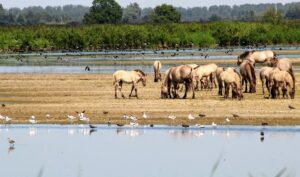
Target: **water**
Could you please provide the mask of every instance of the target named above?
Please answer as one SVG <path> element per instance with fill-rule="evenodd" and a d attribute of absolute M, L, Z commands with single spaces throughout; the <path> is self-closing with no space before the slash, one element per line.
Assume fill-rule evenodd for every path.
<path fill-rule="evenodd" d="M 128 127 L 122 128 L 102 126 L 98 127 L 97 131 L 91 134 L 87 126 L 53 125 L 42 125 L 34 127 L 22 125 L 12 125 L 7 127 L 1 126 L 0 131 L 0 162 L 1 176 L 10 177 L 36 177 L 40 171 L 43 177 L 61 176 L 66 177 L 92 177 L 96 176 L 115 177 L 178 177 L 187 176 L 191 177 L 208 176 L 221 177 L 242 176 L 259 176 L 274 177 L 281 169 L 286 169 L 283 176 L 299 176 L 300 153 L 298 153 L 300 146 L 300 127 L 269 127 L 265 128 L 248 126 L 219 127 L 215 129 L 209 127 L 202 129 L 198 128 L 184 129 L 180 127 L 173 128 L 162 126 L 151 128 L 132 128 Z M 14 150 L 9 150 L 8 137 L 13 138 L 16 142 Z M 260 132 L 264 131 L 264 140 L 262 142 Z M 213 173 L 213 168 L 216 163 L 219 163 Z"/>

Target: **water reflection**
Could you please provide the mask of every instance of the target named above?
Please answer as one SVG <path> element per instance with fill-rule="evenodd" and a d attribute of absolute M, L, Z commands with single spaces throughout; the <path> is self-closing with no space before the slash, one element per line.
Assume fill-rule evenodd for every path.
<path fill-rule="evenodd" d="M 205 128 L 193 127 L 188 128 L 159 126 L 149 127 L 124 127 L 97 125 L 97 129 L 91 129 L 86 125 L 37 125 L 33 127 L 25 125 L 12 125 L 8 127 L 0 126 L 1 135 L 0 144 L 0 156 L 1 176 L 17 177 L 22 176 L 36 176 L 39 167 L 44 166 L 43 177 L 62 176 L 78 176 L 79 169 L 81 177 L 92 177 L 101 171 L 101 176 L 112 177 L 122 176 L 127 177 L 141 177 L 162 176 L 166 177 L 177 176 L 187 176 L 191 177 L 211 175 L 211 170 L 221 154 L 222 158 L 214 174 L 215 177 L 234 176 L 247 176 L 250 172 L 254 176 L 266 175 L 264 176 L 274 176 L 282 167 L 287 167 L 289 171 L 295 172 L 296 176 L 300 173 L 298 166 L 300 162 L 300 156 L 298 152 L 300 147 L 300 127 L 266 127 L 228 126 L 218 126 L 216 130 L 209 126 Z M 7 137 L 17 140 L 15 148 L 10 148 Z M 24 163 L 23 159 L 31 159 Z M 232 170 L 232 166 L 239 167 Z M 52 133 L 47 133 L 48 129 Z"/>

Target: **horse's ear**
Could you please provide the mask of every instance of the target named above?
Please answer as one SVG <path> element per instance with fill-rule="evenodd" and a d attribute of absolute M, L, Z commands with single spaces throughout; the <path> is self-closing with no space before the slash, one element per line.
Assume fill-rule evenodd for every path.
<path fill-rule="evenodd" d="M 82 113 L 85 113 L 85 110 L 83 110 Z"/>

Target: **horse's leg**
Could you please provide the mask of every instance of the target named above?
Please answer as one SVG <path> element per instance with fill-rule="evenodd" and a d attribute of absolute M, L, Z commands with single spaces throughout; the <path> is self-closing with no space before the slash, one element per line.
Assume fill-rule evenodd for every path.
<path fill-rule="evenodd" d="M 183 97 L 183 99 L 186 99 L 187 95 L 188 87 L 187 83 L 188 84 L 186 81 L 184 85 L 185 85 L 185 93 Z"/>
<path fill-rule="evenodd" d="M 195 99 L 195 90 L 193 82 L 191 86 L 192 87 L 191 90 L 192 88 L 192 92 L 193 96 L 192 94 L 192 99 Z"/>
<path fill-rule="evenodd" d="M 264 82 L 262 78 L 261 80 L 262 84 L 262 88 L 263 96 L 265 96 L 264 86 Z"/>
<path fill-rule="evenodd" d="M 123 98 L 125 98 L 124 93 L 123 95 L 122 88 L 123 82 L 121 80 L 119 83 L 119 90 Z"/>
<path fill-rule="evenodd" d="M 131 98 L 133 90 L 135 89 L 135 84 L 133 82 L 132 86 L 131 91 L 129 95 L 129 98 Z"/>
<path fill-rule="evenodd" d="M 138 100 L 138 98 L 137 87 L 135 87 L 135 95 Z"/>
<path fill-rule="evenodd" d="M 117 99 L 117 90 L 119 86 L 118 87 L 118 83 L 115 83 L 115 99 Z"/>

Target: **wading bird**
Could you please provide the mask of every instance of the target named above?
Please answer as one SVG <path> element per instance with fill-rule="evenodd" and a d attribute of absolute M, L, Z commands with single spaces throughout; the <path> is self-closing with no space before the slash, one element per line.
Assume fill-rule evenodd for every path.
<path fill-rule="evenodd" d="M 290 105 L 287 107 L 290 109 L 296 109 L 296 108 Z"/>
<path fill-rule="evenodd" d="M 8 142 L 10 145 L 10 147 L 14 147 L 14 145 L 15 141 L 9 138 L 8 137 Z"/>

